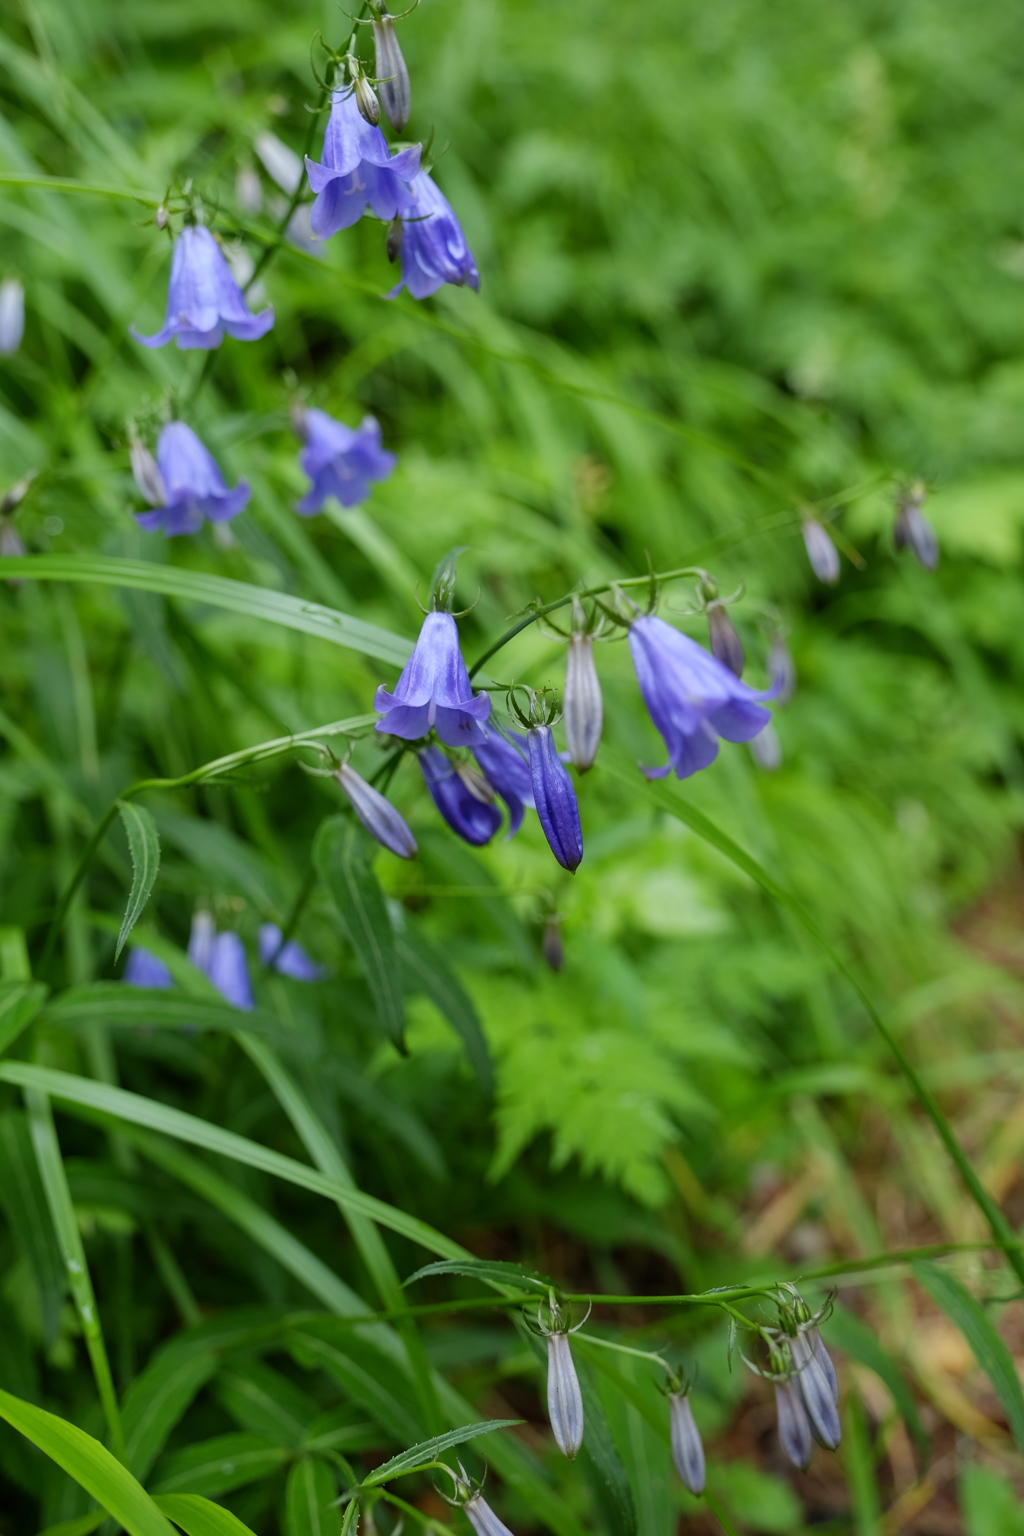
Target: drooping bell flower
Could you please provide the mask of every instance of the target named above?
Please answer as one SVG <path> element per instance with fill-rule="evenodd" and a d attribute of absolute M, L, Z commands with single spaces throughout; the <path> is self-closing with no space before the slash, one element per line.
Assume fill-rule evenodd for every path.
<path fill-rule="evenodd" d="M 894 530 L 894 542 L 898 549 L 909 548 L 924 570 L 932 571 L 937 567 L 939 556 L 938 542 L 933 529 L 924 516 L 922 508 L 926 493 L 924 485 L 916 481 L 899 500 Z"/>
<path fill-rule="evenodd" d="M 204 517 L 215 523 L 226 522 L 242 511 L 249 501 L 251 488 L 244 479 L 233 489 L 228 488 L 214 459 L 192 430 L 182 421 L 173 421 L 162 428 L 157 449 L 157 466 L 166 498 L 165 503 L 151 512 L 135 514 L 137 523 L 147 531 L 161 529 L 169 536 L 195 533 L 202 527 Z"/>
<path fill-rule="evenodd" d="M 130 949 L 122 980 L 127 984 L 142 988 L 165 989 L 172 987 L 172 977 L 170 971 L 164 962 L 150 952 L 141 947 L 134 946 Z"/>
<path fill-rule="evenodd" d="M 365 120 L 353 90 L 334 92 L 320 163 L 306 158 L 306 170 L 315 199 L 311 209 L 311 228 L 317 239 L 325 239 L 359 221 L 368 206 L 376 217 L 390 221 L 409 211 L 415 201 L 409 185 L 419 170 L 421 146 L 414 145 L 393 155 L 381 130 Z"/>
<path fill-rule="evenodd" d="M 210 349 L 220 346 L 225 334 L 241 340 L 256 340 L 266 334 L 274 323 L 274 312 L 271 306 L 255 315 L 251 312 L 220 247 L 210 230 L 201 225 L 187 224 L 174 244 L 165 324 L 159 332 L 146 338 L 132 328 L 131 334 L 144 345 L 151 348 L 163 346 L 173 338 L 180 349 Z"/>
<path fill-rule="evenodd" d="M 437 747 L 427 747 L 418 754 L 421 769 L 428 789 L 441 815 L 454 832 L 473 846 L 483 846 L 491 840 L 501 826 L 502 814 L 487 795 L 486 781 L 473 782 L 472 770 L 458 769 Z"/>
<path fill-rule="evenodd" d="M 834 585 L 840 578 L 840 563 L 838 550 L 824 525 L 814 516 L 803 521 L 803 535 L 809 562 L 816 577 L 825 584 Z"/>
<path fill-rule="evenodd" d="M 442 1463 L 442 1469 L 453 1479 L 453 1496 L 446 1495 L 439 1489 L 446 1502 L 463 1510 L 477 1536 L 513 1536 L 509 1530 L 483 1497 L 480 1486 L 471 1481 L 460 1461 L 458 1474 Z"/>
<path fill-rule="evenodd" d="M 583 858 L 583 844 L 578 805 L 573 784 L 558 754 L 550 725 L 534 725 L 529 729 L 528 736 L 532 785 L 535 807 L 545 836 L 558 863 L 572 874 Z"/>
<path fill-rule="evenodd" d="M 442 742 L 450 746 L 476 746 L 486 739 L 483 724 L 490 714 L 491 702 L 486 692 L 474 695 L 460 648 L 455 620 L 449 612 L 434 611 L 426 615 L 413 654 L 403 670 L 392 694 L 382 686 L 377 689 L 373 707 L 384 716 L 375 729 L 408 740 L 421 739 L 433 728 Z"/>
<path fill-rule="evenodd" d="M 694 1419 L 688 1391 L 668 1393 L 670 1416 L 671 1445 L 674 1464 L 685 1487 L 694 1495 L 699 1495 L 703 1492 L 705 1481 L 705 1457 L 701 1437 Z"/>
<path fill-rule="evenodd" d="M 313 482 L 309 491 L 296 505 L 296 511 L 305 516 L 319 513 L 328 497 L 333 496 L 346 508 L 367 500 L 371 482 L 388 479 L 398 461 L 396 455 L 381 448 L 381 427 L 374 417 L 366 416 L 358 428 L 352 428 L 316 408 L 308 408 L 302 414 L 301 421 L 305 444 L 299 455 L 301 467 Z"/>
<path fill-rule="evenodd" d="M 710 765 L 717 757 L 719 737 L 734 742 L 748 742 L 767 726 L 772 716 L 760 701 L 773 698 L 779 689 L 777 683 L 763 692 L 754 691 L 693 640 L 654 615 L 645 615 L 633 620 L 629 633 L 630 648 L 643 700 L 668 749 L 669 763 L 663 768 L 642 768 L 648 778 L 661 778 L 673 770 L 681 780 Z"/>
<path fill-rule="evenodd" d="M 402 219 L 400 248 L 402 279 L 387 296 L 393 299 L 406 286 L 414 298 L 421 299 L 431 295 L 446 283 L 479 289 L 479 276 L 474 259 L 455 213 L 427 171 L 420 171 L 411 184 L 411 201 L 398 212 Z M 396 259 L 395 243 L 389 241 L 389 258 Z"/>
<path fill-rule="evenodd" d="M 507 740 L 494 729 L 489 729 L 484 742 L 474 747 L 474 756 L 488 783 L 506 804 L 509 814 L 509 837 L 514 836 L 522 824 L 525 806 L 534 807 L 534 798 L 530 765 L 522 749 L 526 744 L 525 737 L 513 732 L 514 742 Z"/>
<path fill-rule="evenodd" d="M 366 781 L 345 762 L 333 776 L 345 792 L 360 823 L 381 845 L 401 858 L 413 859 L 418 851 L 416 841 L 404 819 L 387 798 Z"/>
<path fill-rule="evenodd" d="M 374 73 L 377 79 L 380 102 L 389 121 L 396 132 L 402 133 L 411 113 L 411 90 L 408 70 L 395 31 L 394 22 L 385 5 L 378 0 L 371 0 L 372 26 L 375 49 Z"/>
<path fill-rule="evenodd" d="M 200 911 L 194 915 L 187 953 L 188 958 L 197 969 L 202 972 L 230 1005 L 243 1011 L 251 1011 L 254 1006 L 247 959 L 242 941 L 236 933 L 229 931 L 217 932 L 212 916 L 208 912 Z"/>
<path fill-rule="evenodd" d="M 8 278 L 0 282 L 0 355 L 9 356 L 17 352 L 22 340 L 24 329 L 24 290 L 21 283 L 15 278 Z"/>
<path fill-rule="evenodd" d="M 282 930 L 274 923 L 265 923 L 260 926 L 258 938 L 260 958 L 263 965 L 271 965 L 274 971 L 289 978 L 309 982 L 320 980 L 328 974 L 326 968 L 315 963 L 298 942 L 292 939 L 282 944 Z"/>

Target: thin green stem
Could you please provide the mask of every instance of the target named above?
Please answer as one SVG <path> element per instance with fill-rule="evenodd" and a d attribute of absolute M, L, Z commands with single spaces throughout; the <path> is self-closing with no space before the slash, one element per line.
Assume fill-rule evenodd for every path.
<path fill-rule="evenodd" d="M 100 183 L 88 183 L 72 179 L 33 175 L 23 175 L 4 172 L 0 174 L 0 186 L 21 187 L 70 193 L 101 196 L 135 202 L 154 210 L 160 206 L 160 200 L 150 198 L 127 189 Z"/>
<path fill-rule="evenodd" d="M 658 1352 L 641 1350 L 590 1334 L 579 1333 L 578 1337 L 587 1343 L 649 1361 L 653 1361 L 668 1372 L 670 1368 L 668 1364 Z"/>

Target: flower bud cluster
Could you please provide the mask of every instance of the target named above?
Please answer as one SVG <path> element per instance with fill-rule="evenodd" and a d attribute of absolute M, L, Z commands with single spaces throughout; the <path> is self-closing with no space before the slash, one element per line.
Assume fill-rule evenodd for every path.
<path fill-rule="evenodd" d="M 827 1312 L 831 1303 L 814 1314 L 791 1284 L 781 1288 L 777 1298 L 778 1318 L 776 1327 L 759 1329 L 769 1348 L 769 1369 L 764 1372 L 747 1360 L 747 1364 L 771 1381 L 775 1392 L 779 1438 L 786 1455 L 799 1469 L 806 1469 L 810 1461 L 814 1442 L 834 1452 L 842 1441 L 838 1410 L 839 1384 L 835 1368 L 821 1338 L 818 1325 Z"/>

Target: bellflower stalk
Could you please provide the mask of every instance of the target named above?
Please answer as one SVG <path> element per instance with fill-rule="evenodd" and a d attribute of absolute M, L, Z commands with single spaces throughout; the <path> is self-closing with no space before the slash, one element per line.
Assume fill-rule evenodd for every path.
<path fill-rule="evenodd" d="M 399 857 L 406 859 L 416 858 L 418 850 L 414 836 L 402 816 L 388 800 L 346 763 L 333 776 L 345 792 L 360 823 L 381 845 Z"/>
<path fill-rule="evenodd" d="M 279 974 L 300 981 L 313 982 L 324 978 L 328 973 L 326 968 L 315 963 L 296 940 L 290 940 L 281 945 L 282 931 L 275 923 L 265 923 L 260 926 L 258 941 L 261 962 L 265 965 L 272 963 L 273 970 Z"/>
<path fill-rule="evenodd" d="M 514 732 L 515 745 L 493 730 L 488 730 L 485 741 L 473 748 L 475 759 L 487 782 L 506 804 L 509 814 L 509 837 L 513 837 L 523 823 L 524 806 L 535 807 L 530 766 L 521 748 L 526 745 L 524 737 Z"/>
<path fill-rule="evenodd" d="M 840 563 L 838 551 L 830 535 L 822 523 L 817 518 L 807 518 L 803 524 L 803 536 L 810 565 L 816 577 L 825 584 L 834 585 L 840 578 Z"/>
<path fill-rule="evenodd" d="M 253 316 L 220 247 L 210 230 L 200 225 L 188 224 L 182 230 L 174 245 L 165 324 L 158 333 L 145 338 L 132 328 L 132 336 L 148 348 L 161 347 L 174 338 L 179 348 L 208 350 L 219 346 L 227 334 L 239 340 L 256 340 L 266 334 L 275 322 L 272 306 Z"/>
<path fill-rule="evenodd" d="M 0 355 L 9 356 L 17 352 L 22 341 L 24 329 L 24 289 L 18 279 L 6 278 L 0 285 Z"/>
<path fill-rule="evenodd" d="M 474 259 L 455 213 L 427 171 L 421 170 L 412 182 L 410 203 L 399 211 L 402 218 L 400 250 L 403 278 L 386 297 L 393 298 L 406 286 L 414 298 L 421 299 L 431 295 L 446 283 L 479 289 L 479 276 Z M 393 244 L 389 244 L 389 256 L 392 260 L 397 253 Z"/>
<path fill-rule="evenodd" d="M 547 1401 L 549 1416 L 554 1437 L 559 1448 L 568 1458 L 574 1459 L 582 1445 L 584 1429 L 584 1412 L 579 1382 L 571 1352 L 568 1331 L 555 1331 L 548 1334 L 546 1339 L 548 1356 Z"/>
<path fill-rule="evenodd" d="M 535 807 L 546 838 L 557 862 L 573 874 L 583 858 L 583 844 L 577 798 L 572 782 L 559 757 L 550 725 L 532 725 L 528 733 L 531 774 Z"/>
<path fill-rule="evenodd" d="M 302 413 L 305 444 L 299 456 L 301 466 L 313 483 L 309 491 L 296 506 L 296 511 L 305 516 L 318 514 L 329 496 L 334 496 L 343 507 L 350 507 L 367 499 L 371 481 L 381 481 L 389 477 L 397 462 L 396 456 L 381 447 L 381 427 L 374 417 L 366 416 L 358 428 L 351 428 L 316 408 L 309 408 Z"/>
<path fill-rule="evenodd" d="M 482 798 L 469 787 L 464 777 L 437 747 L 427 747 L 418 754 L 421 769 L 428 789 L 440 813 L 453 831 L 473 846 L 483 846 L 491 840 L 501 825 L 501 813 L 494 804 Z"/>
<path fill-rule="evenodd" d="M 634 619 L 629 632 L 630 648 L 643 700 L 668 749 L 669 763 L 663 768 L 643 768 L 647 778 L 661 778 L 673 770 L 681 780 L 710 765 L 717 757 L 719 737 L 734 742 L 748 742 L 763 730 L 772 717 L 760 701 L 773 698 L 779 689 L 776 684 L 761 693 L 750 688 L 700 645 L 659 618 L 649 615 Z"/>
<path fill-rule="evenodd" d="M 574 632 L 570 635 L 567 655 L 565 685 L 563 695 L 563 718 L 570 761 L 581 774 L 591 768 L 597 756 L 603 726 L 603 702 L 594 659 L 594 636 L 584 632 Z"/>
<path fill-rule="evenodd" d="M 214 459 L 195 434 L 184 422 L 174 421 L 162 428 L 157 449 L 157 465 L 166 497 L 165 503 L 151 512 L 135 514 L 137 523 L 147 531 L 161 529 L 169 536 L 195 533 L 201 528 L 204 516 L 214 523 L 226 522 L 242 511 L 249 501 L 251 489 L 244 480 L 232 489 L 228 488 Z M 157 489 L 155 481 L 150 488 Z"/>
<path fill-rule="evenodd" d="M 813 1447 L 811 1427 L 801 1394 L 794 1379 L 774 1381 L 779 1439 L 786 1454 L 793 1464 L 802 1470 L 806 1470 L 811 1458 Z"/>
<path fill-rule="evenodd" d="M 442 742 L 450 746 L 475 746 L 487 740 L 484 725 L 492 708 L 487 693 L 474 695 L 462 655 L 455 621 L 450 613 L 437 611 L 426 614 L 413 654 L 403 670 L 392 694 L 382 687 L 377 688 L 373 708 L 386 717 L 377 723 L 376 730 L 408 740 L 421 739 L 433 728 Z"/>
<path fill-rule="evenodd" d="M 376 217 L 390 221 L 410 210 L 415 201 L 410 186 L 419 169 L 421 146 L 415 145 L 392 155 L 382 132 L 363 118 L 353 90 L 333 93 L 331 111 L 324 139 L 322 163 L 306 158 L 306 169 L 315 198 L 311 211 L 311 228 L 317 239 L 325 239 L 359 221 L 368 206 Z"/>
<path fill-rule="evenodd" d="M 166 964 L 156 956 L 141 947 L 131 947 L 122 979 L 126 984 L 142 988 L 167 989 L 172 986 L 172 976 Z"/>
<path fill-rule="evenodd" d="M 705 1482 L 705 1457 L 701 1438 L 694 1419 L 688 1392 L 668 1393 L 672 1453 L 675 1466 L 684 1485 L 693 1495 L 701 1495 Z"/>

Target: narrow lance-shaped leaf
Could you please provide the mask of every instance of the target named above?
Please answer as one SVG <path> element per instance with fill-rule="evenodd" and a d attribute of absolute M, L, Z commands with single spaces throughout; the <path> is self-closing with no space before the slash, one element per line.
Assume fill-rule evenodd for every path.
<path fill-rule="evenodd" d="M 47 996 L 48 989 L 43 983 L 22 982 L 0 983 L 0 1055 L 12 1046 L 38 1014 Z"/>
<path fill-rule="evenodd" d="M 253 1536 L 253 1532 L 236 1515 L 205 1498 L 194 1494 L 173 1494 L 155 1497 L 153 1501 L 162 1513 L 166 1515 L 189 1536 Z"/>
<path fill-rule="evenodd" d="M 878 1341 L 875 1333 L 858 1318 L 844 1308 L 836 1305 L 830 1315 L 827 1326 L 828 1340 L 879 1377 L 888 1389 L 907 1427 L 919 1456 L 925 1462 L 928 1456 L 929 1444 L 913 1395 L 896 1362 Z"/>
<path fill-rule="evenodd" d="M 987 1312 L 955 1276 L 930 1261 L 918 1260 L 911 1266 L 914 1276 L 931 1297 L 962 1332 L 981 1367 L 988 1376 L 1004 1408 L 1011 1431 L 1019 1449 L 1024 1453 L 1024 1396 L 1012 1356 L 997 1332 Z"/>
<path fill-rule="evenodd" d="M 482 1089 L 489 1095 L 493 1090 L 493 1074 L 486 1039 L 475 1007 L 456 976 L 434 947 L 419 930 L 409 926 L 396 940 L 397 950 L 409 989 L 421 990 L 439 1010 L 461 1039 L 471 1066 Z"/>
<path fill-rule="evenodd" d="M 397 1045 L 402 1046 L 405 1023 L 400 971 L 394 935 L 384 895 L 371 866 L 374 845 L 351 819 L 333 816 L 323 823 L 316 841 L 314 853 L 318 869 L 345 923 L 348 934 L 363 966 L 384 1032 Z"/>
<path fill-rule="evenodd" d="M 478 1279 L 484 1282 L 507 1287 L 536 1289 L 540 1294 L 546 1294 L 551 1284 L 549 1280 L 508 1261 L 466 1259 L 468 1260 L 444 1260 L 429 1264 L 417 1270 L 402 1283 L 406 1288 L 423 1277 L 447 1274 L 465 1276 Z"/>
<path fill-rule="evenodd" d="M 481 1421 L 443 1434 L 420 1443 L 399 1454 L 375 1469 L 362 1483 L 362 1487 L 372 1487 L 432 1463 L 445 1451 L 479 1436 L 503 1429 L 517 1426 L 524 1421 L 520 1419 L 503 1419 L 487 1421 Z"/>
<path fill-rule="evenodd" d="M 21 1111 L 12 1108 L 0 1115 L 0 1205 L 6 1214 L 15 1243 L 28 1266 L 38 1294 L 44 1337 L 48 1347 L 56 1338 L 60 1309 L 67 1292 L 67 1276 L 52 1224 L 45 1216 L 45 1195 L 26 1117 Z"/>
<path fill-rule="evenodd" d="M 160 862 L 160 842 L 156 826 L 151 815 L 144 807 L 128 801 L 119 801 L 118 808 L 127 838 L 132 863 L 133 877 L 127 905 L 116 944 L 115 959 L 119 958 L 123 947 L 149 899 L 158 874 Z"/>
<path fill-rule="evenodd" d="M 286 1488 L 285 1507 L 285 1536 L 340 1536 L 341 1513 L 337 1503 L 337 1489 L 334 1477 L 325 1463 L 310 1456 L 303 1456 L 291 1467 Z"/>

